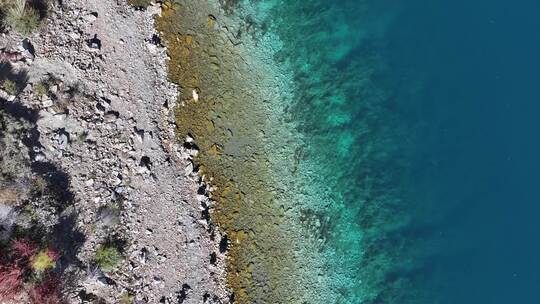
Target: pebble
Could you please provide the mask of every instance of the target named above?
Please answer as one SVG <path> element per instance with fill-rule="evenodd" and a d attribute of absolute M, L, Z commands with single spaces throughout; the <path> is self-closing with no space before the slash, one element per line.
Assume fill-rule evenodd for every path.
<path fill-rule="evenodd" d="M 89 14 L 85 16 L 84 15 L 84 20 L 91 23 L 95 22 L 97 20 L 97 16 L 93 14 Z"/>
<path fill-rule="evenodd" d="M 116 121 L 118 119 L 119 115 L 117 112 L 108 112 L 104 117 L 104 121 L 107 123 L 111 123 Z"/>
<path fill-rule="evenodd" d="M 72 32 L 68 35 L 74 40 L 78 40 L 80 39 L 80 35 L 79 34 L 75 32 Z"/>
<path fill-rule="evenodd" d="M 42 102 L 42 106 L 45 108 L 51 107 L 53 104 L 53 103 L 52 99 L 48 98 L 44 99 Z"/>
<path fill-rule="evenodd" d="M 45 155 L 41 153 L 37 153 L 39 154 L 36 154 L 34 160 L 37 162 L 44 162 L 46 159 Z"/>

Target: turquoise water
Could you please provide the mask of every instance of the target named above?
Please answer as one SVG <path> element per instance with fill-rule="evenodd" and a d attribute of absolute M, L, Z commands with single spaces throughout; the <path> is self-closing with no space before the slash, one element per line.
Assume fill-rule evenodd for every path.
<path fill-rule="evenodd" d="M 318 193 L 319 200 L 304 207 L 302 221 L 323 239 L 322 254 L 327 260 L 325 272 L 336 280 L 332 286 L 321 286 L 339 294 L 338 303 L 540 303 L 540 296 L 533 291 L 540 282 L 540 245 L 538 231 L 538 154 L 540 148 L 536 142 L 539 119 L 538 91 L 534 89 L 539 62 L 538 4 L 528 0 L 515 7 L 501 1 L 458 1 L 446 2 L 374 0 L 358 1 L 300 1 L 286 0 L 273 7 L 269 22 L 285 44 L 274 60 L 293 69 L 297 91 L 286 115 L 306 138 L 306 146 L 300 153 L 299 171 L 311 169 L 309 186 L 302 191 Z"/>
<path fill-rule="evenodd" d="M 330 288 L 339 290 L 339 303 L 359 303 L 400 302 L 427 297 L 423 290 L 413 288 L 415 278 L 404 274 L 416 271 L 418 265 L 411 259 L 416 249 L 403 235 L 411 220 L 409 212 L 416 205 L 406 199 L 414 147 L 418 139 L 407 115 L 406 95 L 416 94 L 418 84 L 411 82 L 412 87 L 397 91 L 398 79 L 393 78 L 389 60 L 382 55 L 387 47 L 386 35 L 402 8 L 398 4 L 350 1 L 304 2 L 286 1 L 275 9 L 275 24 L 285 47 L 275 59 L 281 64 L 290 65 L 295 72 L 296 98 L 289 110 L 290 119 L 297 122 L 300 131 L 308 138 L 303 160 L 314 173 L 309 188 L 324 194 L 310 206 L 305 207 L 306 225 L 311 225 L 310 218 L 317 218 L 323 228 L 318 230 L 325 242 L 324 255 L 328 260 L 327 273 L 334 277 L 336 283 Z"/>

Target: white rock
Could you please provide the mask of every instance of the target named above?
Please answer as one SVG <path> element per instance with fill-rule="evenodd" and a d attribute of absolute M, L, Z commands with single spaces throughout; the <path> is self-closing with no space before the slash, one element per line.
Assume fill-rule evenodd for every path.
<path fill-rule="evenodd" d="M 51 93 L 56 94 L 58 91 L 58 85 L 54 85 L 50 87 L 49 90 Z"/>
<path fill-rule="evenodd" d="M 45 155 L 41 154 L 43 153 L 38 153 L 37 155 L 36 153 L 34 160 L 37 162 L 42 162 L 46 160 Z"/>
<path fill-rule="evenodd" d="M 44 99 L 42 102 L 42 106 L 45 108 L 51 107 L 53 104 L 53 103 L 52 99 L 48 98 Z"/>
<path fill-rule="evenodd" d="M 84 20 L 86 20 L 88 22 L 92 23 L 96 21 L 97 19 L 97 17 L 96 16 L 92 14 L 87 14 L 89 15 L 84 16 Z"/>
<path fill-rule="evenodd" d="M 69 143 L 68 138 L 66 134 L 61 134 L 59 140 L 59 144 L 62 149 L 66 149 Z"/>
<path fill-rule="evenodd" d="M 190 162 L 184 169 L 185 176 L 186 175 L 188 175 L 193 172 L 193 164 Z"/>
<path fill-rule="evenodd" d="M 47 111 L 43 110 L 39 112 L 40 116 L 39 124 L 45 128 L 51 130 L 55 130 L 63 128 L 65 128 L 67 115 L 63 114 L 55 115 Z"/>
<path fill-rule="evenodd" d="M 0 98 L 5 99 L 9 101 L 13 101 L 15 98 L 15 96 L 11 95 L 4 91 L 5 90 L 0 89 Z"/>
<path fill-rule="evenodd" d="M 72 32 L 68 35 L 74 40 L 78 40 L 80 39 L 80 35 L 78 33 Z"/>
<path fill-rule="evenodd" d="M 162 10 L 160 6 L 156 4 L 154 4 L 147 7 L 147 13 L 151 15 L 161 15 Z"/>
<path fill-rule="evenodd" d="M 151 54 L 156 54 L 157 52 L 157 46 L 151 43 L 147 43 L 146 46 L 148 50 L 149 50 Z"/>

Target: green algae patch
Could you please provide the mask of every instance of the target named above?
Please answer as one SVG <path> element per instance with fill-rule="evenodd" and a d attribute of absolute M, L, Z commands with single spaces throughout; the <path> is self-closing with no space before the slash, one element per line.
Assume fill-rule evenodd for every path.
<path fill-rule="evenodd" d="M 156 19 L 156 25 L 167 48 L 169 58 L 169 78 L 181 88 L 175 113 L 178 139 L 182 141 L 189 137 L 193 138 L 200 150 L 195 160 L 205 181 L 213 185 L 212 199 L 217 202 L 212 218 L 228 236 L 232 243 L 227 260 L 227 280 L 237 303 L 290 303 L 295 295 L 294 286 L 288 279 L 295 268 L 287 226 L 284 220 L 284 209 L 277 205 L 276 188 L 269 158 L 271 153 L 265 146 L 265 134 L 272 128 L 267 121 L 267 109 L 260 94 L 261 76 L 257 75 L 250 62 L 238 52 L 234 34 L 227 31 L 210 7 L 198 1 L 165 2 L 161 16 Z"/>

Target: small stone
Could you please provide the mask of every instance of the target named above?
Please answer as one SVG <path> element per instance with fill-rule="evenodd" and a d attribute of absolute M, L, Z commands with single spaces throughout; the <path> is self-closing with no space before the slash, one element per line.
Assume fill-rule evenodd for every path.
<path fill-rule="evenodd" d="M 74 40 L 78 40 L 80 39 L 80 35 L 77 33 L 73 32 L 68 35 Z"/>
<path fill-rule="evenodd" d="M 29 39 L 27 38 L 22 41 L 22 45 L 23 51 L 24 49 L 23 55 L 25 58 L 33 60 L 35 57 L 35 49 L 33 45 Z"/>
<path fill-rule="evenodd" d="M 149 43 L 147 43 L 147 46 L 146 44 L 148 50 L 149 50 L 151 54 L 156 54 L 158 53 L 157 46 L 153 44 Z"/>
<path fill-rule="evenodd" d="M 119 115 L 119 113 L 114 111 L 110 111 L 106 113 L 104 117 L 104 121 L 107 123 L 111 123 L 116 121 L 118 119 Z"/>
<path fill-rule="evenodd" d="M 193 172 L 193 163 L 190 162 L 185 168 L 184 171 L 185 175 L 188 175 Z"/>
<path fill-rule="evenodd" d="M 61 134 L 59 137 L 59 145 L 61 149 L 66 149 L 69 144 L 69 140 L 67 135 L 65 134 Z"/>
<path fill-rule="evenodd" d="M 100 50 L 102 46 L 101 40 L 97 38 L 97 34 L 95 34 L 93 38 L 86 41 L 87 42 L 87 46 L 91 49 L 93 49 Z"/>
<path fill-rule="evenodd" d="M 161 6 L 157 5 L 151 5 L 147 7 L 147 13 L 151 15 L 160 15 L 162 11 Z"/>
<path fill-rule="evenodd" d="M 92 23 L 96 21 L 97 19 L 97 13 L 92 13 L 90 14 L 89 14 L 85 16 L 84 15 L 84 20 L 86 20 L 88 22 Z"/>
<path fill-rule="evenodd" d="M 15 98 L 15 96 L 11 95 L 4 91 L 5 90 L 0 89 L 0 99 L 4 99 L 9 101 L 13 101 Z"/>
<path fill-rule="evenodd" d="M 35 58 L 35 56 L 27 50 L 24 50 L 22 53 L 23 57 L 25 58 L 28 63 L 34 62 L 33 61 Z"/>
<path fill-rule="evenodd" d="M 37 155 L 36 153 L 34 160 L 37 162 L 44 162 L 46 159 L 44 154 L 40 153 L 38 153 Z"/>
<path fill-rule="evenodd" d="M 48 108 L 52 106 L 53 104 L 53 103 L 52 99 L 48 98 L 46 98 L 42 101 L 42 105 L 44 108 Z"/>
<path fill-rule="evenodd" d="M 140 143 L 144 142 L 144 138 L 145 132 L 143 129 L 139 129 L 135 127 L 134 129 L 135 133 L 135 137 Z"/>

